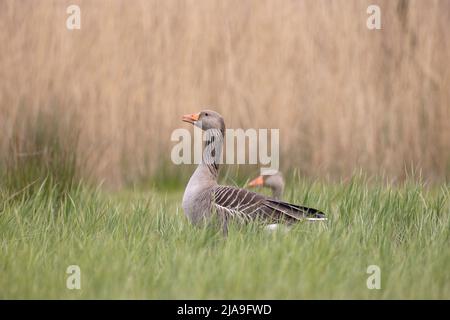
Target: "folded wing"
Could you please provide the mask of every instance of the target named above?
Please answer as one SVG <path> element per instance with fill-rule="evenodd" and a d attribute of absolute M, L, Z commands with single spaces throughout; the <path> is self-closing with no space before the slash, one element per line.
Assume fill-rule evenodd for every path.
<path fill-rule="evenodd" d="M 213 199 L 212 204 L 217 213 L 227 218 L 236 218 L 243 221 L 250 221 L 260 218 L 271 223 L 285 222 L 292 223 L 301 220 L 326 220 L 325 215 L 320 211 L 316 209 L 300 206 L 277 200 L 247 190 L 229 186 L 217 186 L 213 192 Z"/>

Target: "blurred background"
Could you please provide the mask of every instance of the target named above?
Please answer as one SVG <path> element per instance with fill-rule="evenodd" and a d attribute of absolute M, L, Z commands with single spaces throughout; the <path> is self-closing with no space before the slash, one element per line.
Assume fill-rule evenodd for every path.
<path fill-rule="evenodd" d="M 332 1 L 300 0 L 295 1 L 239 0 L 215 1 L 138 1 L 98 0 L 94 1 L 0 0 L 0 158 L 2 179 L 17 187 L 44 176 L 71 183 L 73 179 L 81 179 L 115 189 L 148 181 L 175 179 L 192 172 L 184 166 L 176 166 L 170 162 L 171 134 L 174 129 L 188 126 L 180 121 L 180 115 L 208 108 L 215 109 L 224 115 L 228 128 L 280 128 L 281 167 L 283 171 L 298 170 L 302 175 L 313 178 L 344 179 L 360 169 L 372 175 L 382 174 L 394 180 L 403 180 L 409 170 L 417 170 L 430 182 L 444 182 L 450 179 L 450 2 L 445 0 L 393 1 L 336 0 Z M 367 30 L 367 8 L 372 3 L 381 7 L 382 30 Z M 81 7 L 81 30 L 68 30 L 66 7 L 75 3 Z"/>

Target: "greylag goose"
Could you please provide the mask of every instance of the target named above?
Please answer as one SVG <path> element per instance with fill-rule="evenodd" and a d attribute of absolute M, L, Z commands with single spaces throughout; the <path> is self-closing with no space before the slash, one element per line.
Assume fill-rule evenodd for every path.
<path fill-rule="evenodd" d="M 271 198 L 248 190 L 230 186 L 225 186 L 217 184 L 219 167 L 225 131 L 225 124 L 222 116 L 214 111 L 206 110 L 195 114 L 183 115 L 182 120 L 200 128 L 205 132 L 205 145 L 201 161 L 192 175 L 187 185 L 183 196 L 182 207 L 188 219 L 195 225 L 200 225 L 215 218 L 221 223 L 226 235 L 228 222 L 230 219 L 246 222 L 255 220 L 262 221 L 267 224 L 280 223 L 292 224 L 300 220 L 326 220 L 324 213 L 312 208 L 292 204 Z"/>
<path fill-rule="evenodd" d="M 248 183 L 248 187 L 267 187 L 271 189 L 273 199 L 281 199 L 284 189 L 284 185 L 285 185 L 283 177 L 281 172 L 277 171 L 274 173 L 262 174 Z"/>

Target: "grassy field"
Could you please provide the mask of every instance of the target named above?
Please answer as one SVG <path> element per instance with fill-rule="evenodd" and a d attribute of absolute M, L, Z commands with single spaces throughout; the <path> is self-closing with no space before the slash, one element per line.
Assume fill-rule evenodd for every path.
<path fill-rule="evenodd" d="M 66 29 L 68 2 L 59 0 L 31 1 L 1 0 L 0 5 L 0 153 L 0 298 L 281 298 L 386 298 L 450 298 L 450 63 L 450 39 L 449 35 L 450 1 L 379 0 L 382 30 L 368 30 L 366 23 L 371 0 L 299 1 L 134 0 L 132 5 L 123 0 L 74 1 L 81 9 L 81 30 Z M 182 192 L 193 166 L 177 166 L 169 159 L 176 142 L 170 138 L 175 129 L 191 128 L 181 121 L 181 115 L 208 108 L 221 112 L 229 129 L 279 129 L 280 166 L 288 180 L 285 200 L 319 208 L 328 214 L 328 222 L 300 223 L 288 232 L 268 232 L 256 225 L 232 226 L 227 238 L 215 230 L 193 228 L 181 210 Z M 259 169 L 259 164 L 229 167 L 221 177 L 228 184 L 241 185 Z M 81 271 L 81 290 L 67 290 L 67 266 L 78 265 Z M 381 290 L 369 290 L 366 285 L 369 265 L 381 267 Z M 420 171 L 424 178 L 415 174 L 408 176 L 407 171 Z"/>
<path fill-rule="evenodd" d="M 62 191 L 49 181 L 32 185 L 18 193 L 12 193 L 4 189 L 1 194 L 0 225 L 0 298 L 66 298 L 70 299 L 89 298 L 147 299 L 174 298 L 216 298 L 307 299 L 330 298 L 383 299 L 406 298 L 450 298 L 450 222 L 448 186 L 430 187 L 411 182 L 396 186 L 359 177 L 343 183 L 326 184 L 298 179 L 289 183 L 286 199 L 317 207 L 328 213 L 329 221 L 325 223 L 300 223 L 287 233 L 281 232 L 269 233 L 254 225 L 232 227 L 227 238 L 212 230 L 193 228 L 186 220 L 180 207 L 182 191 L 123 191 L 115 194 L 83 187 L 71 187 L 69 191 Z M 77 264 L 81 269 L 81 290 L 67 290 L 66 285 L 66 267 Z M 366 286 L 368 265 L 378 265 L 381 269 L 381 290 L 369 290 Z"/>

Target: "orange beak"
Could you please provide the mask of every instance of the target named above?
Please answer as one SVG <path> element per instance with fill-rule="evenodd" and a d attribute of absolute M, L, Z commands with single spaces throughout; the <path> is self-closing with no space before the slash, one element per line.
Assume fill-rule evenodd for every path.
<path fill-rule="evenodd" d="M 197 113 L 195 114 L 191 114 L 183 115 L 182 117 L 182 121 L 187 122 L 192 124 L 196 121 L 198 121 L 200 114 L 201 113 Z"/>
<path fill-rule="evenodd" d="M 249 182 L 248 186 L 251 187 L 255 187 L 262 186 L 264 185 L 264 181 L 263 176 L 258 176 L 258 177 Z"/>

